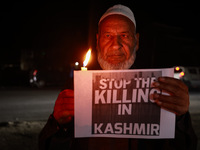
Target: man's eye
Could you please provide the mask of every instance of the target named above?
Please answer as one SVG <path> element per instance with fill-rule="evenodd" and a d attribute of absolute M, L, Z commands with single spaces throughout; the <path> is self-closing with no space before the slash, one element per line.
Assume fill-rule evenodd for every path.
<path fill-rule="evenodd" d="M 107 38 L 110 38 L 112 36 L 109 34 L 105 34 L 106 39 Z"/>
<path fill-rule="evenodd" d="M 129 36 L 125 34 L 120 35 L 124 38 L 127 38 Z"/>

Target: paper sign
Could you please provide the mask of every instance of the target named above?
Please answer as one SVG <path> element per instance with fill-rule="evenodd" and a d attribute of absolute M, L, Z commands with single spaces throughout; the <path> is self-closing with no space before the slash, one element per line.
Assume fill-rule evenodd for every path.
<path fill-rule="evenodd" d="M 158 77 L 165 76 L 173 77 L 173 68 L 168 69 L 154 69 L 132 70 L 113 70 L 107 71 L 103 70 L 87 71 L 74 71 L 75 113 L 75 137 L 104 137 L 127 138 L 145 138 L 149 139 L 170 138 L 174 138 L 175 128 L 175 114 L 162 109 L 148 96 L 152 93 L 166 94 L 158 89 L 151 87 L 151 83 L 157 80 Z"/>

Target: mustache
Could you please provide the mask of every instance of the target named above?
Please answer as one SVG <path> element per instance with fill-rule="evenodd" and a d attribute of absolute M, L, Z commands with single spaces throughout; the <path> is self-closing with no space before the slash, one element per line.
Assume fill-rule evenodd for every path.
<path fill-rule="evenodd" d="M 105 55 L 109 56 L 113 56 L 122 55 L 126 55 L 122 52 L 109 52 Z"/>
<path fill-rule="evenodd" d="M 103 70 L 117 70 L 128 69 L 134 64 L 136 56 L 136 55 L 135 51 L 134 54 L 133 52 L 129 59 L 123 62 L 116 64 L 111 64 L 105 60 L 103 58 L 100 51 L 98 51 L 98 61 L 100 65 Z"/>

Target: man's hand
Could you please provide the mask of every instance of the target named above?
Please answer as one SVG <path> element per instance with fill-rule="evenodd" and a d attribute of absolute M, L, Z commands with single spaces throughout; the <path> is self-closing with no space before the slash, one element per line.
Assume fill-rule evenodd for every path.
<path fill-rule="evenodd" d="M 69 89 L 65 89 L 67 90 L 62 91 L 59 95 L 57 99 L 54 107 L 54 111 L 53 115 L 54 117 L 60 125 L 66 124 L 67 123 L 71 121 L 73 116 L 74 116 L 74 91 Z"/>
<path fill-rule="evenodd" d="M 188 87 L 180 80 L 174 78 L 166 77 L 160 77 L 157 82 L 154 82 L 153 85 L 154 87 L 158 88 L 164 92 L 168 93 L 170 95 L 166 95 L 156 94 L 151 95 L 157 104 L 158 105 L 164 109 L 168 110 L 176 114 L 177 115 L 182 115 L 186 113 L 188 111 L 189 107 L 189 96 Z"/>

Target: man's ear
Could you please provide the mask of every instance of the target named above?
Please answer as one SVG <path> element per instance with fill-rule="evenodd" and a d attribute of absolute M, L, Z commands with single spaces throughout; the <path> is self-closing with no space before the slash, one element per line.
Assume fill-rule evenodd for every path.
<path fill-rule="evenodd" d="M 139 33 L 136 33 L 136 52 L 139 48 Z"/>

